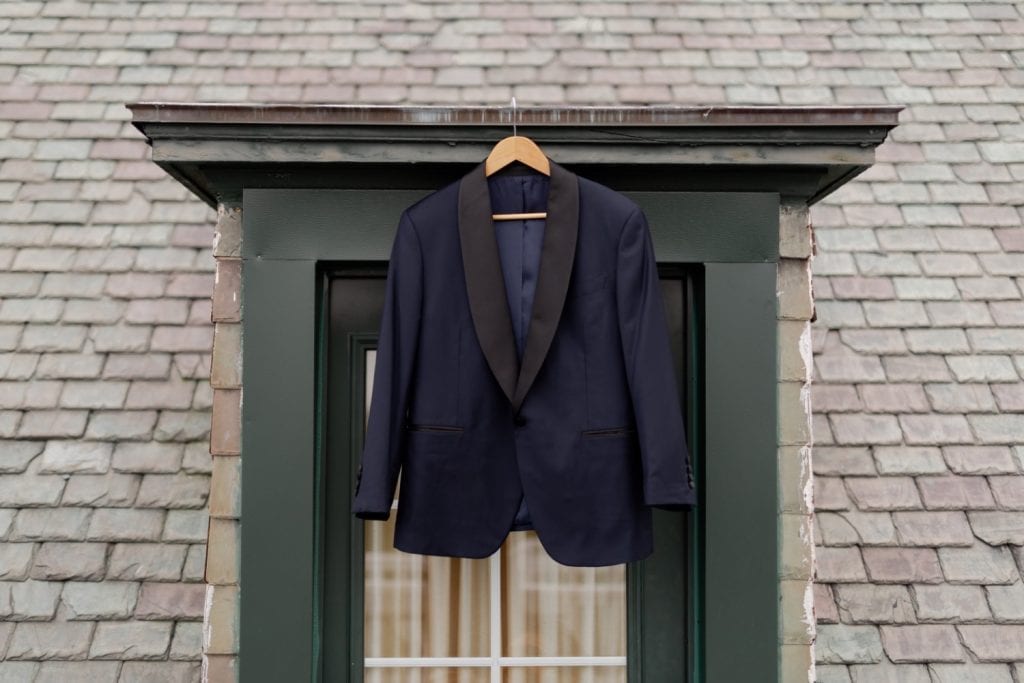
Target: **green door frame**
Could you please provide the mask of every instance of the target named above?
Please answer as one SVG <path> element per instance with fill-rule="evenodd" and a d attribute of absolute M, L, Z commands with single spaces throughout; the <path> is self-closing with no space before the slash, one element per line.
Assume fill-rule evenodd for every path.
<path fill-rule="evenodd" d="M 386 262 L 400 211 L 430 190 L 385 190 L 389 178 L 363 179 L 364 190 L 300 190 L 246 189 L 243 193 L 242 285 L 243 297 L 242 511 L 239 674 L 243 681 L 314 681 L 315 600 L 315 509 L 318 375 L 317 357 L 322 275 L 318 265 L 326 261 Z M 703 521 L 704 554 L 703 671 L 705 681 L 769 680 L 765 672 L 778 672 L 776 297 L 780 197 L 774 192 L 664 192 L 624 191 L 644 208 L 650 222 L 659 263 L 703 265 L 705 454 Z M 612 174 L 628 178 L 629 165 Z"/>

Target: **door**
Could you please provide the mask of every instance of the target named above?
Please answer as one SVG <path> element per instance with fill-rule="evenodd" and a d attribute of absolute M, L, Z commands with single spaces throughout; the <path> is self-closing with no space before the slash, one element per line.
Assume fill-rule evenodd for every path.
<path fill-rule="evenodd" d="M 511 533 L 502 548 L 490 558 L 477 560 L 430 557 L 402 553 L 391 547 L 395 514 L 386 522 L 357 520 L 350 512 L 352 484 L 362 445 L 374 370 L 376 335 L 384 299 L 386 265 L 333 267 L 323 271 L 321 321 L 321 416 L 326 442 L 316 468 L 317 494 L 316 625 L 314 649 L 322 681 L 378 683 L 627 683 L 698 680 L 700 611 L 696 555 L 700 554 L 697 513 L 681 514 L 655 510 L 655 553 L 644 562 L 601 568 L 571 568 L 550 560 L 532 531 Z M 700 476 L 699 391 L 699 279 L 697 269 L 663 268 L 662 287 L 695 467 Z"/>

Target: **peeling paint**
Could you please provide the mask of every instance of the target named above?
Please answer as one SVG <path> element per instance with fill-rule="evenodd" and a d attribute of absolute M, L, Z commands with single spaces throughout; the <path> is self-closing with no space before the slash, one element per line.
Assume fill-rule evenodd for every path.
<path fill-rule="evenodd" d="M 202 634 L 203 646 L 203 652 L 207 651 L 210 645 L 212 633 L 211 622 L 211 617 L 214 595 L 214 585 L 207 585 L 204 598 Z"/>

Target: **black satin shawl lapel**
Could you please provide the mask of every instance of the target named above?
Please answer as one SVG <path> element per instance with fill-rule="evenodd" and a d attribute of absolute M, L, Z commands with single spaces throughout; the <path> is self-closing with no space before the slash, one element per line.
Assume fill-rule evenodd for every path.
<path fill-rule="evenodd" d="M 509 316 L 506 293 L 491 213 L 491 205 L 484 164 L 483 161 L 461 179 L 458 196 L 458 225 L 466 285 L 473 324 L 483 353 L 497 381 L 510 402 L 514 399 L 518 368 L 513 327 Z"/>
<path fill-rule="evenodd" d="M 537 376 L 549 349 L 560 319 L 567 292 L 574 259 L 578 232 L 579 205 L 577 176 L 557 163 L 549 160 L 551 170 L 546 223 L 543 238 L 537 285 L 513 405 L 517 412 Z"/>
<path fill-rule="evenodd" d="M 542 244 L 537 285 L 520 368 L 517 358 L 513 329 L 508 310 L 507 298 L 493 222 L 489 190 L 483 161 L 461 179 L 458 197 L 458 223 L 465 278 L 472 319 L 481 348 L 494 375 L 514 410 L 518 411 L 546 356 L 558 325 L 569 284 L 578 233 L 579 200 L 577 175 L 549 159 L 551 170 L 546 222 Z"/>

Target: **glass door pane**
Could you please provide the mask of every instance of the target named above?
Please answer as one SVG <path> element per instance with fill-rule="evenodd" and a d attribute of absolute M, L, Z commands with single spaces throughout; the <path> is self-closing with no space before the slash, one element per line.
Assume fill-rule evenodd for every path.
<path fill-rule="evenodd" d="M 515 657 L 589 657 L 626 655 L 626 578 L 624 565 L 595 568 L 563 566 L 553 561 L 543 548 L 534 531 L 512 532 L 504 545 L 502 555 L 502 606 L 505 655 Z"/>

